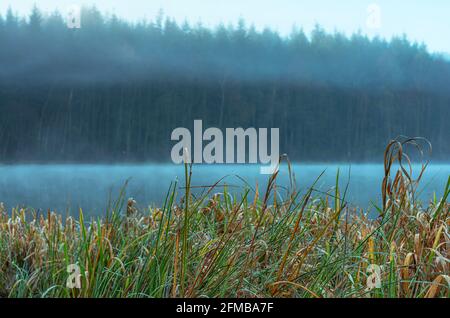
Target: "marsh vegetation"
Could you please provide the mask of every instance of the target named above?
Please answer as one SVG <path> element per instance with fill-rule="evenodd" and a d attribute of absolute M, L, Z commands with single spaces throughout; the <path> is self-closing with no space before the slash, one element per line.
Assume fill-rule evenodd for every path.
<path fill-rule="evenodd" d="M 450 284 L 449 249 L 450 176 L 441 196 L 425 203 L 416 200 L 415 191 L 422 175 L 426 171 L 426 163 L 416 180 L 411 177 L 407 155 L 403 152 L 404 144 L 416 142 L 412 139 L 391 142 L 385 154 L 385 171 L 381 189 L 383 199 L 376 218 L 369 218 L 363 209 L 346 206 L 346 188 L 339 188 L 339 173 L 335 188 L 322 198 L 315 198 L 315 182 L 307 191 L 297 192 L 293 182 L 287 196 L 277 195 L 277 173 L 271 176 L 265 189 L 256 188 L 254 199 L 249 199 L 249 189 L 243 189 L 240 196 L 232 196 L 224 189 L 212 186 L 200 197 L 193 196 L 191 187 L 192 167 L 185 166 L 185 186 L 171 185 L 162 207 L 145 210 L 137 210 L 135 201 L 121 196 L 105 218 L 85 219 L 84 212 L 80 210 L 78 218 L 65 218 L 49 211 L 47 215 L 37 215 L 28 209 L 13 209 L 11 214 L 1 208 L 0 219 L 0 296 L 5 297 L 448 297 Z M 78 264 L 82 270 L 81 289 L 70 289 L 65 286 L 68 276 L 66 269 L 69 264 Z M 367 289 L 371 265 L 380 265 L 381 288 Z M 400 161 L 400 169 L 393 169 L 394 161 Z"/>

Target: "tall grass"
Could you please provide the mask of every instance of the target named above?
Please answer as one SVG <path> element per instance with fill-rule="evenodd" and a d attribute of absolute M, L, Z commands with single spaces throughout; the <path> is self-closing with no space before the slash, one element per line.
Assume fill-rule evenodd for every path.
<path fill-rule="evenodd" d="M 413 180 L 403 148 L 417 139 L 393 141 L 388 147 L 385 156 L 385 176 L 382 186 L 383 204 L 378 209 L 379 217 L 371 219 L 364 210 L 348 206 L 345 199 L 346 191 L 339 188 L 339 173 L 334 190 L 317 198 L 313 185 L 303 193 L 296 191 L 294 181 L 285 199 L 281 201 L 276 185 L 277 173 L 271 176 L 266 189 L 255 188 L 254 200 L 249 199 L 249 189 L 243 189 L 241 197 L 232 196 L 225 187 L 220 193 L 214 185 L 198 198 L 191 193 L 190 179 L 193 166 L 186 166 L 186 185 L 182 190 L 182 199 L 177 203 L 178 183 L 171 184 L 163 207 L 138 210 L 134 200 L 123 201 L 123 195 L 104 219 L 85 220 L 81 210 L 77 219 L 50 212 L 45 216 L 36 214 L 33 210 L 14 209 L 9 213 L 0 205 L 0 297 L 448 297 L 450 282 L 449 258 L 450 238 L 448 229 L 450 204 L 447 200 L 450 192 L 450 178 L 442 193 L 441 200 L 435 199 L 425 205 L 415 198 L 415 191 L 426 164 L 417 179 Z M 65 287 L 68 276 L 66 269 L 69 264 L 77 264 L 81 269 L 81 289 Z M 381 267 L 381 288 L 367 289 L 372 263 Z M 397 171 L 392 171 L 395 160 L 401 164 Z"/>

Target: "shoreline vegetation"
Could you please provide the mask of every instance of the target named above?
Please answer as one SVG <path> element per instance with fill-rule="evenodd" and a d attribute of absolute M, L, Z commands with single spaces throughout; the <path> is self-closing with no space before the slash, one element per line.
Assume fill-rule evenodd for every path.
<path fill-rule="evenodd" d="M 282 193 L 277 186 L 277 173 L 271 175 L 266 189 L 255 188 L 254 199 L 249 199 L 250 189 L 243 189 L 241 197 L 231 197 L 226 188 L 212 186 L 196 197 L 191 193 L 192 166 L 185 165 L 185 184 L 181 187 L 176 183 L 171 184 L 163 207 L 138 210 L 136 202 L 121 195 L 104 218 L 85 220 L 81 209 L 78 218 L 62 216 L 49 211 L 45 217 L 27 209 L 13 209 L 10 213 L 0 203 L 0 297 L 221 297 L 300 297 L 304 298 L 339 297 L 399 297 L 415 298 L 450 297 L 450 237 L 448 228 L 450 221 L 450 177 L 441 195 L 426 203 L 415 200 L 415 190 L 428 165 L 424 163 L 418 177 L 414 180 L 405 146 L 413 146 L 421 152 L 424 140 L 417 138 L 399 138 L 389 143 L 384 155 L 385 174 L 381 188 L 383 201 L 377 218 L 371 220 L 363 209 L 346 206 L 346 189 L 339 187 L 339 171 L 336 177 L 336 187 L 324 196 L 317 197 L 313 186 L 301 193 L 296 191 L 294 179 L 288 191 Z M 67 268 L 74 264 L 80 267 L 81 288 L 67 288 L 68 275 Z M 371 288 L 378 278 L 381 288 Z"/>

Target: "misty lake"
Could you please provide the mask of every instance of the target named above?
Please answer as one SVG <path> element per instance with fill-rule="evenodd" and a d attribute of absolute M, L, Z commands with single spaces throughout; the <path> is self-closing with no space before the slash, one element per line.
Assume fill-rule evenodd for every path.
<path fill-rule="evenodd" d="M 18 206 L 30 207 L 45 211 L 49 209 L 63 213 L 77 214 L 80 206 L 86 215 L 104 215 L 109 201 L 116 200 L 123 185 L 129 180 L 125 196 L 135 198 L 141 208 L 150 205 L 161 206 L 172 181 L 179 180 L 179 198 L 183 192 L 184 180 L 184 167 L 171 164 L 142 164 L 138 165 L 0 165 L 0 202 L 4 202 L 7 208 Z M 315 187 L 318 195 L 331 189 L 335 185 L 337 169 L 340 169 L 340 186 L 343 190 L 349 180 L 347 200 L 351 205 L 356 205 L 364 208 L 371 207 L 373 202 L 379 205 L 381 198 L 380 192 L 384 166 L 376 164 L 293 164 L 293 172 L 295 173 L 297 189 L 306 190 L 325 169 L 324 174 Z M 231 192 L 239 194 L 248 182 L 249 189 L 254 189 L 257 182 L 262 193 L 269 176 L 259 174 L 259 165 L 197 165 L 193 167 L 192 186 L 209 186 L 226 176 L 221 185 L 227 184 Z M 435 164 L 428 167 L 419 188 L 421 200 L 429 200 L 435 191 L 440 198 L 450 173 L 450 164 Z M 278 180 L 279 189 L 290 184 L 287 167 L 282 166 Z M 420 168 L 418 164 L 415 168 L 416 176 Z M 222 191 L 224 187 L 219 187 L 216 192 Z M 283 196 L 285 192 L 281 189 L 279 194 Z M 196 188 L 197 194 L 202 188 Z"/>

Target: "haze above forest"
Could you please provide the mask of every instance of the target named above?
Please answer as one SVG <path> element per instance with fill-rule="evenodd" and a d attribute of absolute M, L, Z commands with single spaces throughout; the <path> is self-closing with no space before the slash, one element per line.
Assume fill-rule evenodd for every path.
<path fill-rule="evenodd" d="M 212 30 L 198 24 L 194 26 L 185 23 L 180 26 L 174 21 L 161 15 L 153 21 L 131 24 L 114 16 L 105 17 L 96 8 L 83 8 L 81 17 L 82 29 L 68 29 L 60 13 L 56 12 L 46 17 L 35 7 L 27 19 L 15 16 L 11 9 L 0 21 L 0 36 L 2 47 L 8 48 L 0 51 L 0 77 L 2 81 L 27 80 L 34 82 L 120 82 L 134 80 L 158 79 L 162 76 L 208 79 L 212 78 L 251 81 L 276 80 L 328 84 L 341 86 L 377 89 L 381 87 L 445 91 L 450 75 L 450 64 L 445 59 L 430 55 L 425 46 L 409 42 L 406 37 L 395 37 L 390 42 L 377 38 L 371 40 L 362 34 L 357 34 L 347 37 L 340 33 L 328 34 L 318 26 L 308 36 L 300 29 L 294 30 L 289 37 L 282 37 L 276 32 L 269 29 L 259 32 L 241 19 L 237 25 L 220 25 Z"/>

